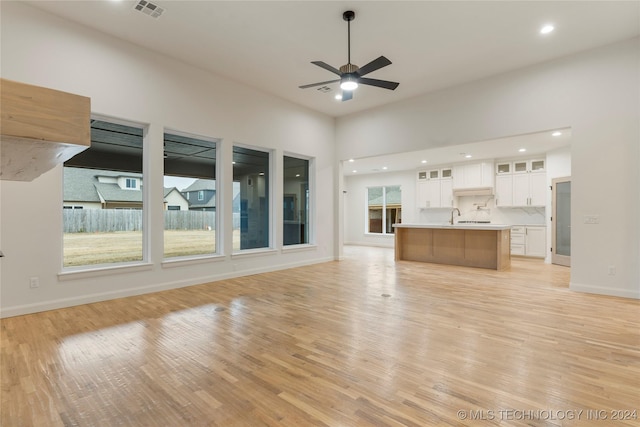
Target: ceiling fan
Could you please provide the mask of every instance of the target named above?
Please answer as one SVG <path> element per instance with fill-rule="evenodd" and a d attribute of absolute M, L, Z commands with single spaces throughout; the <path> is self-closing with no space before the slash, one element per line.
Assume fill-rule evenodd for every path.
<path fill-rule="evenodd" d="M 322 61 L 312 61 L 311 63 L 331 72 L 338 75 L 341 78 L 333 80 L 298 86 L 302 89 L 339 82 L 342 90 L 342 101 L 346 101 L 352 99 L 353 95 L 353 90 L 357 88 L 359 84 L 368 85 L 393 90 L 395 90 L 400 83 L 362 77 L 372 72 L 391 64 L 390 60 L 383 56 L 381 56 L 365 65 L 360 67 L 351 63 L 350 52 L 350 22 L 355 19 L 355 12 L 346 10 L 343 14 L 343 20 L 347 21 L 348 27 L 348 63 L 337 69 Z"/>

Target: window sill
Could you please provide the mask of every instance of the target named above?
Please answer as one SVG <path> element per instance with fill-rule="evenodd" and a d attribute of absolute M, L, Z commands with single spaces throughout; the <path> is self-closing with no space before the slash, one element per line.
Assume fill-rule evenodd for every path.
<path fill-rule="evenodd" d="M 303 251 L 317 250 L 317 246 L 313 244 L 299 244 L 295 245 L 291 245 L 283 246 L 281 250 L 282 254 L 283 253 L 302 252 Z"/>
<path fill-rule="evenodd" d="M 170 268 L 191 265 L 207 263 L 212 262 L 220 262 L 225 260 L 225 256 L 221 255 L 205 255 L 203 256 L 179 257 L 168 259 L 163 260 L 161 264 L 162 268 Z"/>
<path fill-rule="evenodd" d="M 58 273 L 58 280 L 62 281 L 105 276 L 120 273 L 125 273 L 150 270 L 153 268 L 153 264 L 149 263 L 138 263 L 134 264 L 123 264 L 111 266 L 93 267 L 81 267 L 78 269 L 62 271 L 63 272 Z"/>
<path fill-rule="evenodd" d="M 276 249 L 270 248 L 264 248 L 262 249 L 250 249 L 239 252 L 233 253 L 231 256 L 232 259 L 246 258 L 250 257 L 259 256 L 269 255 L 277 253 Z"/>
<path fill-rule="evenodd" d="M 387 237 L 392 238 L 396 235 L 393 233 L 365 233 L 365 236 L 378 237 Z"/>

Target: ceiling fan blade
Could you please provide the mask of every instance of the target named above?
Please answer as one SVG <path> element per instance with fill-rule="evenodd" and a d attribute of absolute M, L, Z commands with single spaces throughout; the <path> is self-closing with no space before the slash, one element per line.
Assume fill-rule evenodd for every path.
<path fill-rule="evenodd" d="M 344 90 L 342 93 L 342 98 L 340 99 L 344 102 L 345 101 L 351 100 L 353 97 L 353 91 L 348 91 Z"/>
<path fill-rule="evenodd" d="M 335 83 L 340 81 L 340 79 L 335 79 L 337 80 L 333 80 L 321 82 L 310 84 L 299 86 L 299 88 L 303 89 L 317 86 L 321 86 L 327 84 Z"/>
<path fill-rule="evenodd" d="M 390 60 L 383 56 L 381 56 L 376 59 L 372 61 L 360 68 L 357 72 L 358 76 L 363 76 L 393 63 Z"/>
<path fill-rule="evenodd" d="M 343 74 L 337 69 L 322 61 L 312 61 L 311 63 L 340 76 Z"/>
<path fill-rule="evenodd" d="M 359 78 L 358 81 L 361 84 L 373 86 L 387 89 L 391 90 L 395 90 L 399 84 L 398 82 L 394 82 L 383 80 L 374 79 L 366 78 Z"/>

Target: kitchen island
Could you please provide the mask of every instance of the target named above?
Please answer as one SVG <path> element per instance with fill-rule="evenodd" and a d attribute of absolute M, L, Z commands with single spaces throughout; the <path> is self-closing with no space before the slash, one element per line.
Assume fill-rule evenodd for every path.
<path fill-rule="evenodd" d="M 510 268 L 510 225 L 486 224 L 394 224 L 395 232 L 395 261 L 404 260 L 503 270 Z"/>

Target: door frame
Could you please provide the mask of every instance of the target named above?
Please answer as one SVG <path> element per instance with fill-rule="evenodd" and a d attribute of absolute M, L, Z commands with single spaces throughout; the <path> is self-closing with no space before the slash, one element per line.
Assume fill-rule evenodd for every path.
<path fill-rule="evenodd" d="M 552 210 L 551 223 L 552 229 L 551 231 L 552 243 L 551 260 L 552 264 L 567 266 L 571 266 L 571 256 L 563 255 L 556 253 L 557 246 L 556 241 L 557 229 L 556 231 L 557 218 L 557 214 L 556 210 L 557 206 L 556 197 L 557 196 L 556 192 L 557 184 L 562 183 L 571 182 L 571 176 L 566 177 L 561 177 L 552 179 Z"/>

